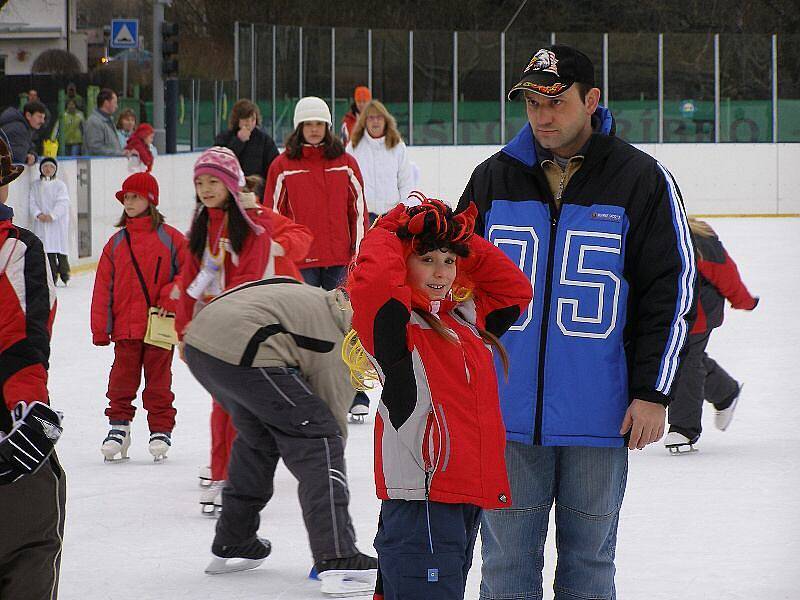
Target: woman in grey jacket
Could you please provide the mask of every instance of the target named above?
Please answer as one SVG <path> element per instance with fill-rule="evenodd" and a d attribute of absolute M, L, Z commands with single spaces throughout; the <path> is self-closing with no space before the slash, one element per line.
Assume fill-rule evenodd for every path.
<path fill-rule="evenodd" d="M 340 595 L 363 594 L 373 590 L 378 560 L 358 552 L 348 508 L 349 495 L 344 460 L 346 417 L 353 393 L 347 368 L 340 357 L 344 337 L 351 327 L 352 311 L 336 300 L 337 291 L 326 291 L 285 276 L 243 284 L 216 297 L 195 317 L 184 336 L 184 355 L 192 374 L 228 412 L 238 433 L 232 448 L 227 485 L 223 491 L 223 507 L 212 547 L 213 558 L 205 572 L 212 574 L 257 568 L 271 552 L 270 542 L 257 536 L 259 514 L 273 494 L 273 474 L 280 458 L 299 481 L 298 494 L 322 593 Z"/>

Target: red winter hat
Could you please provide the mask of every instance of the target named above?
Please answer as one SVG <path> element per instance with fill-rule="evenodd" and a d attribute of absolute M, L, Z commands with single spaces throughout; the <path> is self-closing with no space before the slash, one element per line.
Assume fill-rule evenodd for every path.
<path fill-rule="evenodd" d="M 121 190 L 116 193 L 116 198 L 123 203 L 125 193 L 135 193 L 147 199 L 153 206 L 157 206 L 159 201 L 159 187 L 156 179 L 148 172 L 138 172 L 131 175 L 123 182 Z"/>
<path fill-rule="evenodd" d="M 134 135 L 143 138 L 153 133 L 154 129 L 150 124 L 146 123 L 141 123 L 134 132 Z"/>
<path fill-rule="evenodd" d="M 357 86 L 354 91 L 354 100 L 357 102 L 367 102 L 371 100 L 372 96 L 371 92 L 369 88 L 365 86 Z"/>

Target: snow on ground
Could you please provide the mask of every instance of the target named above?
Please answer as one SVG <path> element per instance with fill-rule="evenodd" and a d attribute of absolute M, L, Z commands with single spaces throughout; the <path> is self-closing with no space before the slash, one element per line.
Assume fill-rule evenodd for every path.
<path fill-rule="evenodd" d="M 713 335 L 708 352 L 747 386 L 732 426 L 725 434 L 714 429 L 711 410 L 706 412 L 699 454 L 671 457 L 660 444 L 631 454 L 631 466 L 621 520 L 617 558 L 617 597 L 626 600 L 775 600 L 800 598 L 800 385 L 798 377 L 798 326 L 796 305 L 800 287 L 800 219 L 710 219 L 737 263 L 750 290 L 763 299 L 754 313 L 728 311 L 726 324 Z M 68 477 L 68 504 L 60 590 L 62 599 L 169 600 L 207 598 L 275 600 L 319 599 L 318 584 L 305 578 L 312 563 L 296 497 L 296 482 L 282 465 L 276 474 L 276 494 L 263 513 L 260 534 L 272 540 L 273 555 L 257 570 L 220 576 L 205 576 L 215 521 L 199 514 L 197 469 L 208 462 L 210 400 L 179 360 L 173 364 L 178 423 L 168 461 L 154 465 L 147 450 L 148 430 L 141 409 L 134 423 L 130 462 L 104 465 L 99 448 L 108 428 L 103 412 L 108 371 L 113 357 L 112 348 L 93 348 L 89 331 L 89 307 L 94 274 L 76 275 L 68 288 L 59 288 L 59 309 L 54 332 L 51 367 L 51 394 L 55 405 L 65 413 L 65 435 L 57 447 Z M 362 550 L 370 553 L 379 507 L 373 489 L 371 425 L 352 425 L 347 450 L 352 515 Z M 556 546 L 550 540 L 546 550 L 545 599 L 551 599 Z M 480 576 L 479 547 L 468 584 L 467 598 L 477 598 Z"/>

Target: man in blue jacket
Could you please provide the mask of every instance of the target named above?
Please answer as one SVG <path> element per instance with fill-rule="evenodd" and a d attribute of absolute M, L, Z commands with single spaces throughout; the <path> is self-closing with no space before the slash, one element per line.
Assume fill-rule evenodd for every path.
<path fill-rule="evenodd" d="M 595 85 L 593 64 L 584 54 L 568 46 L 555 45 L 537 51 L 508 96 L 523 95 L 529 122 L 509 144 L 476 168 L 459 202 L 460 211 L 474 200 L 480 212 L 476 229 L 502 249 L 529 275 L 535 294 L 529 309 L 502 338 L 511 358 L 510 378 L 499 386 L 508 442 L 506 457 L 512 489 L 512 508 L 485 512 L 482 529 L 483 558 L 481 596 L 482 600 L 541 599 L 543 556 L 550 509 L 554 502 L 559 552 L 554 585 L 555 600 L 614 599 L 614 559 L 618 518 L 626 483 L 629 450 L 641 449 L 663 436 L 665 416 L 693 308 L 695 265 L 692 244 L 680 194 L 671 174 L 654 159 L 615 137 L 611 112 L 599 106 L 600 91 Z"/>

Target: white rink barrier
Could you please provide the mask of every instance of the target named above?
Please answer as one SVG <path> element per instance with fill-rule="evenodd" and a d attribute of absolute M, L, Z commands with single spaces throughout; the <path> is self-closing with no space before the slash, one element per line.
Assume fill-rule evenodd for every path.
<path fill-rule="evenodd" d="M 652 144 L 637 146 L 654 156 L 674 174 L 682 193 L 689 214 L 717 215 L 779 215 L 800 213 L 800 144 Z M 70 230 L 70 261 L 74 266 L 89 265 L 98 260 L 104 244 L 115 230 L 114 225 L 121 216 L 122 208 L 114 195 L 129 172 L 127 158 L 68 159 L 59 160 L 58 177 L 67 183 L 72 203 Z M 427 195 L 440 198 L 452 204 L 457 202 L 474 167 L 498 150 L 500 146 L 418 146 L 409 148 L 410 157 L 420 171 L 419 190 Z M 199 152 L 157 156 L 153 173 L 160 185 L 159 209 L 170 224 L 184 231 L 188 228 L 194 209 L 194 194 L 191 170 Z M 31 177 L 38 177 L 38 167 L 30 168 L 10 187 L 9 204 L 15 209 L 15 223 L 29 228 L 28 196 Z M 79 232 L 82 239 L 81 254 L 79 258 Z"/>

